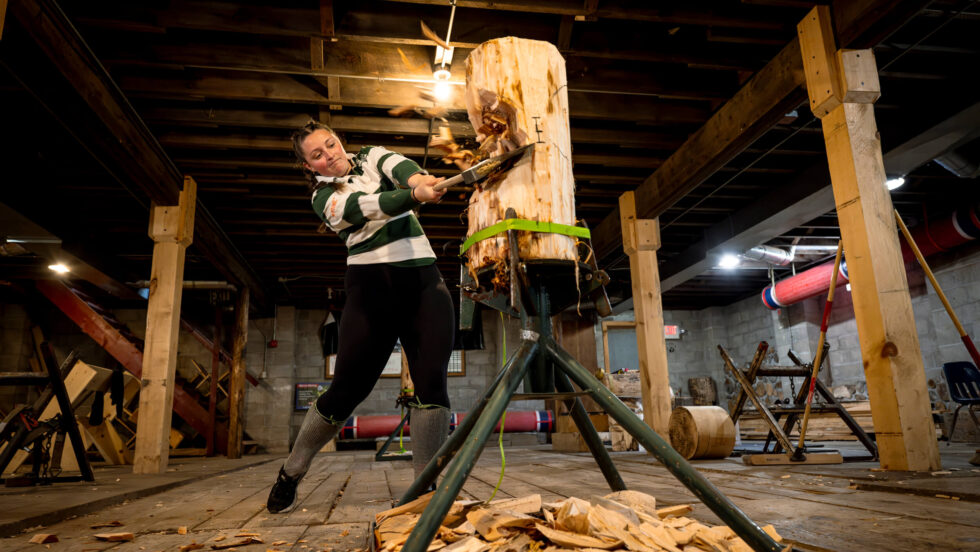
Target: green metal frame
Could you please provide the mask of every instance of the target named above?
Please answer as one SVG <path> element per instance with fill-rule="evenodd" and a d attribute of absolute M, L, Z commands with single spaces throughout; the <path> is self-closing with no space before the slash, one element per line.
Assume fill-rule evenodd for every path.
<path fill-rule="evenodd" d="M 549 322 L 546 316 L 522 317 L 525 328 L 520 349 L 501 371 L 477 406 L 456 429 L 401 499 L 400 504 L 404 504 L 416 498 L 436 480 L 440 472 L 446 469 L 446 473 L 429 504 L 403 547 L 403 552 L 422 552 L 427 548 L 474 466 L 496 424 L 519 385 L 532 368 L 550 364 L 558 368 L 554 382 L 559 391 L 571 391 L 570 379 L 586 392 L 651 453 L 681 482 L 756 551 L 781 552 L 787 548 L 775 541 L 695 469 L 661 437 L 650 428 L 567 352 L 560 347 L 548 333 Z M 577 397 L 572 400 L 572 417 L 597 461 L 612 490 L 621 490 L 626 488 L 581 403 Z M 529 324 L 534 322 L 538 332 L 529 330 Z M 534 290 L 541 295 L 546 295 L 546 290 Z"/>
<path fill-rule="evenodd" d="M 394 439 L 398 436 L 402 429 L 406 424 L 410 424 L 411 408 L 406 410 L 400 422 L 389 435 L 380 449 L 376 452 L 375 461 L 407 461 L 413 458 L 412 454 L 396 454 L 387 452 Z"/>
<path fill-rule="evenodd" d="M 486 442 L 522 380 L 526 390 L 536 394 L 552 394 L 566 402 L 574 421 L 612 490 L 625 490 L 626 486 L 578 397 L 568 395 L 573 389 L 569 379 L 589 395 L 630 434 L 755 551 L 782 552 L 788 548 L 777 543 L 603 385 L 584 367 L 556 343 L 551 334 L 550 316 L 566 305 L 552 305 L 553 295 L 569 297 L 569 284 L 573 293 L 598 284 L 597 272 L 580 263 L 568 262 L 571 271 L 553 262 L 540 271 L 531 270 L 518 256 L 516 231 L 508 230 L 510 282 L 509 303 L 504 294 L 481 292 L 477 282 L 464 277 L 463 290 L 469 289 L 470 298 L 512 316 L 519 315 L 522 327 L 520 348 L 499 373 L 482 398 L 446 441 L 406 492 L 398 504 L 404 504 L 415 499 L 436 480 L 444 468 L 447 472 L 403 547 L 403 552 L 425 552 L 482 452 Z M 588 273 L 582 276 L 586 282 L 576 282 L 571 273 L 581 271 L 583 266 Z M 506 218 L 515 218 L 514 209 L 508 209 Z"/>

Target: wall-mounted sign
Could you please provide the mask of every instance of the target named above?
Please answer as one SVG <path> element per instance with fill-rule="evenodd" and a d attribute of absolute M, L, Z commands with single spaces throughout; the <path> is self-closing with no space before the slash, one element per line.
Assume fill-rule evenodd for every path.
<path fill-rule="evenodd" d="M 318 383 L 295 383 L 295 395 L 294 410 L 308 410 L 322 392 L 326 390 L 330 384 L 329 382 L 320 382 Z"/>
<path fill-rule="evenodd" d="M 664 335 L 665 339 L 680 339 L 683 332 L 678 325 L 664 325 Z"/>

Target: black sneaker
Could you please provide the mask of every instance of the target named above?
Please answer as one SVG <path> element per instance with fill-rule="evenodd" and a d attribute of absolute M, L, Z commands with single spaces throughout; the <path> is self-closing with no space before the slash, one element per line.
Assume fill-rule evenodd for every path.
<path fill-rule="evenodd" d="M 281 466 L 277 479 L 270 492 L 267 502 L 267 508 L 270 513 L 285 513 L 291 510 L 295 505 L 297 488 L 300 478 L 294 478 L 287 475 Z"/>

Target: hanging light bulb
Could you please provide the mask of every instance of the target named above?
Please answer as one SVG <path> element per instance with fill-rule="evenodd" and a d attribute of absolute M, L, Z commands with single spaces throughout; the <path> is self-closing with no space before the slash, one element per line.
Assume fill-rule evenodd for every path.
<path fill-rule="evenodd" d="M 434 63 L 433 79 L 435 80 L 433 94 L 437 101 L 444 102 L 451 96 L 451 90 L 448 82 L 451 77 L 450 67 L 451 67 L 454 49 L 451 45 L 450 41 L 456 6 L 456 0 L 451 0 L 450 3 L 452 7 L 445 41 L 446 47 L 439 45 L 436 46 L 436 53 Z"/>
<path fill-rule="evenodd" d="M 445 102 L 450 98 L 451 94 L 451 85 L 444 80 L 437 80 L 434 86 L 433 93 L 436 100 L 440 102 Z"/>

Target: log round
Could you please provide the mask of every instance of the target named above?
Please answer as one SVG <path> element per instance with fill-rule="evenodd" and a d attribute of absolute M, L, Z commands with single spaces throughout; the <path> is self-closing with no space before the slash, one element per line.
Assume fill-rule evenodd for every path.
<path fill-rule="evenodd" d="M 676 451 L 687 459 L 725 458 L 731 454 L 735 441 L 735 428 L 730 416 L 723 408 L 716 406 L 682 406 L 674 409 L 670 417 L 668 430 L 671 445 Z"/>
<path fill-rule="evenodd" d="M 514 207 L 517 218 L 571 225 L 575 223 L 574 196 L 565 63 L 556 47 L 548 42 L 506 37 L 485 42 L 474 49 L 466 59 L 466 82 L 465 101 L 469 117 L 485 155 L 495 156 L 535 142 L 532 155 L 499 178 L 492 177 L 477 185 L 471 196 L 468 209 L 468 236 L 503 220 L 508 207 Z M 522 232 L 518 235 L 521 259 L 576 259 L 575 238 L 558 234 Z M 494 237 L 475 243 L 467 252 L 470 272 L 507 259 L 506 233 Z"/>

